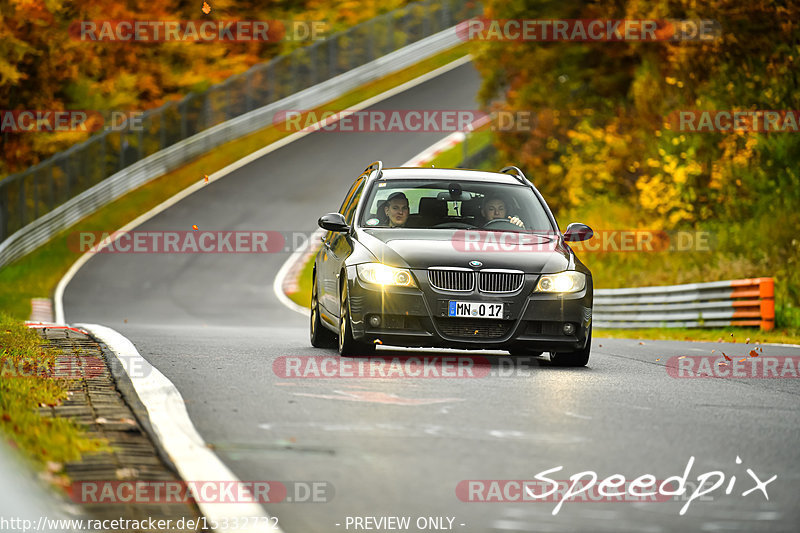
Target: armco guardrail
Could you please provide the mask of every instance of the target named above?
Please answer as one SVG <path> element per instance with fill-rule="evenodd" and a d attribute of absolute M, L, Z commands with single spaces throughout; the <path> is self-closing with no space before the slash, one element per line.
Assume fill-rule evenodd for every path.
<path fill-rule="evenodd" d="M 175 144 L 163 147 L 174 135 L 155 134 L 157 151 L 148 150 L 131 164 L 107 177 L 103 172 L 88 172 L 88 168 L 98 164 L 105 170 L 104 158 L 109 154 L 97 147 L 96 161 L 85 158 L 79 166 L 70 166 L 77 152 L 98 141 L 91 139 L 81 145 L 77 145 L 26 172 L 0 181 L 0 267 L 28 253 L 77 221 L 126 193 L 224 143 L 271 125 L 275 112 L 295 109 L 313 109 L 364 84 L 405 68 L 462 42 L 456 33 L 455 23 L 473 15 L 480 5 L 464 0 L 448 0 L 440 4 L 429 2 L 411 4 L 399 11 L 406 13 L 403 24 L 396 23 L 396 11 L 379 17 L 392 29 L 415 28 L 403 42 L 416 41 L 384 55 L 385 47 L 372 47 L 349 64 L 351 69 L 310 86 L 295 84 L 296 92 L 288 96 L 281 90 L 281 99 L 272 99 L 276 91 L 256 92 L 261 97 L 245 92 L 228 93 L 230 106 L 221 116 L 229 118 L 222 122 L 207 122 L 203 127 L 179 128 Z M 76 182 L 65 169 L 87 170 L 86 176 L 79 172 L 81 187 L 74 187 Z M 370 26 L 373 31 L 367 32 L 359 25 L 357 35 L 373 36 L 380 32 L 381 26 Z M 349 36 L 349 46 L 359 48 L 350 29 L 341 35 Z M 291 55 L 274 60 L 286 61 L 295 60 L 302 62 L 304 57 Z M 167 120 L 160 122 L 164 127 L 181 123 L 182 119 L 176 122 Z M 314 45 L 300 49 L 310 55 Z M 250 102 L 245 106 L 237 106 L 242 101 Z M 363 58 L 376 58 L 365 63 Z M 253 101 L 261 106 L 253 109 Z M 249 71 L 241 76 L 253 76 Z M 25 184 L 31 179 L 31 188 Z"/>
<path fill-rule="evenodd" d="M 653 287 L 612 289 L 595 289 L 594 295 L 593 326 L 600 328 L 653 328 L 676 327 L 691 328 L 737 326 L 758 326 L 763 330 L 772 330 L 774 326 L 774 278 L 747 279 Z"/>

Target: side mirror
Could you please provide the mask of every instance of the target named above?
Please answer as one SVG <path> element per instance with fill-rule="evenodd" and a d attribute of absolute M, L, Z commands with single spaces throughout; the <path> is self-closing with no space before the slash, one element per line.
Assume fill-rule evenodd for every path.
<path fill-rule="evenodd" d="M 564 234 L 564 240 L 571 242 L 583 241 L 592 238 L 593 234 L 593 230 L 587 225 L 580 223 L 570 223 L 568 226 Z"/>
<path fill-rule="evenodd" d="M 320 227 L 329 231 L 338 232 L 346 232 L 350 230 L 350 226 L 346 222 L 344 216 L 337 212 L 325 214 L 317 220 Z"/>

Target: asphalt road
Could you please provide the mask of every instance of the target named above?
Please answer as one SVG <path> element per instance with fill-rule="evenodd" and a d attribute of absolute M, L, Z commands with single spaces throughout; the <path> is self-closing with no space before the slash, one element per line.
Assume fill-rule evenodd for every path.
<path fill-rule="evenodd" d="M 800 482 L 800 389 L 797 379 L 675 379 L 665 369 L 669 357 L 703 355 L 722 349 L 732 356 L 746 356 L 745 345 L 595 339 L 589 368 L 560 370 L 539 361 L 515 361 L 520 371 L 506 376 L 506 359 L 492 363 L 493 376 L 474 379 L 285 379 L 275 375 L 272 364 L 278 356 L 336 355 L 309 347 L 306 318 L 283 307 L 272 293 L 273 278 L 288 254 L 100 254 L 88 262 L 68 285 L 63 299 L 67 322 L 98 323 L 117 329 L 135 344 L 142 355 L 175 383 L 199 432 L 240 480 L 326 480 L 336 488 L 330 503 L 266 505 L 287 533 L 344 531 L 348 516 L 451 516 L 456 531 L 798 531 Z M 402 164 L 444 134 L 337 133 L 319 132 L 278 150 L 202 189 L 143 225 L 140 230 L 187 230 L 195 223 L 202 229 L 312 231 L 319 215 L 337 209 L 350 182 L 369 162 L 381 158 L 387 166 Z M 551 478 L 562 479 L 583 471 L 595 471 L 601 479 L 617 473 L 631 479 L 650 473 L 659 479 L 683 474 L 690 457 L 696 458 L 688 479 L 719 469 L 726 479 L 709 501 L 694 501 L 683 516 L 678 515 L 686 501 L 593 503 L 569 502 L 554 516 L 555 502 L 489 503 L 460 501 L 455 490 L 461 480 L 530 480 L 537 473 L 563 465 Z M 468 64 L 379 104 L 382 109 L 474 109 L 479 78 Z M 767 487 L 769 501 L 759 491 L 740 496 L 754 485 L 748 467 L 762 480 L 778 475 Z M 800 354 L 800 348 L 766 347 L 763 356 Z M 737 477 L 732 493 L 723 493 L 732 475 Z M 381 356 L 406 353 L 380 348 Z"/>

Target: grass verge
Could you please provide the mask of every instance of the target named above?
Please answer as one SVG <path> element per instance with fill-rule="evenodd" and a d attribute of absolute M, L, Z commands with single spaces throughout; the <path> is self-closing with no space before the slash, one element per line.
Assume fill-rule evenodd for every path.
<path fill-rule="evenodd" d="M 30 315 L 30 298 L 50 296 L 63 275 L 81 254 L 67 247 L 67 236 L 74 232 L 112 232 L 182 190 L 218 170 L 265 146 L 293 133 L 284 131 L 273 125 L 247 136 L 227 143 L 189 163 L 142 186 L 107 205 L 65 230 L 31 253 L 0 270 L 0 311 L 4 311 L 13 318 L 24 319 Z M 323 110 L 343 110 L 362 101 L 452 62 L 468 53 L 467 42 L 401 71 L 372 82 L 310 112 L 319 112 Z"/>
<path fill-rule="evenodd" d="M 287 293 L 287 297 L 299 305 L 305 307 L 310 307 L 312 274 L 313 270 L 315 255 L 312 255 L 304 264 L 298 280 L 298 288 L 297 292 Z"/>
<path fill-rule="evenodd" d="M 13 447 L 17 448 L 38 467 L 42 468 L 48 463 L 61 463 L 79 460 L 82 454 L 102 450 L 105 445 L 103 441 L 87 438 L 82 428 L 72 420 L 39 416 L 38 407 L 58 405 L 66 398 L 66 381 L 52 377 L 55 361 L 55 354 L 44 346 L 40 337 L 32 330 L 11 316 L 0 312 L 0 431 L 5 434 Z"/>

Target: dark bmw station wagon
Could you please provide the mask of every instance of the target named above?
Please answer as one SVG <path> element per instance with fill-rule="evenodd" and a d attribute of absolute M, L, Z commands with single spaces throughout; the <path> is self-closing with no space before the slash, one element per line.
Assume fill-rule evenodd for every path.
<path fill-rule="evenodd" d="M 386 168 L 379 161 L 368 166 L 352 185 L 338 212 L 321 216 L 318 224 L 327 231 L 314 263 L 310 329 L 311 343 L 316 347 L 334 347 L 337 341 L 340 355 L 369 354 L 377 344 L 401 346 L 507 350 L 516 355 L 549 353 L 553 363 L 566 366 L 586 366 L 590 355 L 592 310 L 592 276 L 567 243 L 592 238 L 592 230 L 584 224 L 572 223 L 562 235 L 554 217 L 540 193 L 517 167 L 507 167 L 498 172 L 427 168 Z"/>

